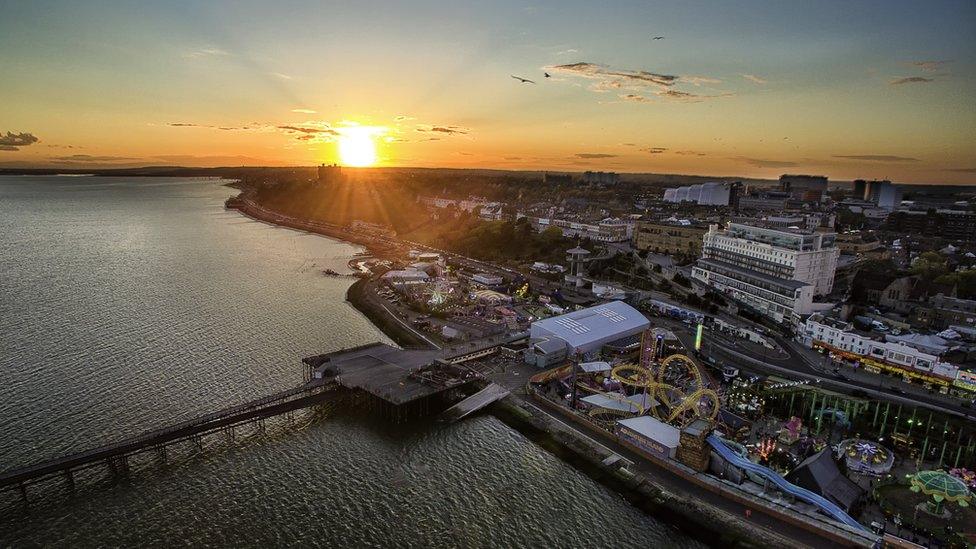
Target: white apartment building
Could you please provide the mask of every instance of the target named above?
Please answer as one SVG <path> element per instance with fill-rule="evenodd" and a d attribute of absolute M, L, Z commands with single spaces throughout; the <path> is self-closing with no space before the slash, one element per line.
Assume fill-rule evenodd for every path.
<path fill-rule="evenodd" d="M 729 223 L 727 229 L 719 229 L 717 225 L 711 225 L 703 238 L 702 256 L 693 269 L 693 277 L 778 322 L 798 321 L 798 317 L 814 311 L 813 297 L 831 292 L 840 250 L 834 246 L 835 234 L 756 227 L 739 223 Z"/>
<path fill-rule="evenodd" d="M 951 363 L 941 361 L 938 356 L 926 353 L 916 348 L 899 341 L 880 341 L 854 330 L 851 324 L 818 313 L 810 315 L 797 333 L 797 339 L 803 344 L 815 349 L 824 349 L 846 360 L 860 362 L 866 369 L 877 372 L 884 371 L 898 374 L 910 379 L 916 379 L 926 383 L 932 383 L 942 386 L 954 385 L 959 375 L 959 368 Z"/>
<path fill-rule="evenodd" d="M 633 220 L 605 219 L 596 223 L 585 223 L 559 219 L 546 218 L 518 215 L 522 217 L 527 217 L 532 225 L 540 232 L 550 227 L 557 227 L 562 231 L 563 235 L 570 238 L 579 237 L 586 237 L 598 242 L 624 242 L 631 239 L 635 223 Z"/>
<path fill-rule="evenodd" d="M 729 205 L 730 195 L 730 187 L 727 183 L 709 182 L 703 184 L 666 189 L 663 196 L 663 201 L 672 203 L 691 202 L 703 205 L 718 205 L 725 206 Z"/>

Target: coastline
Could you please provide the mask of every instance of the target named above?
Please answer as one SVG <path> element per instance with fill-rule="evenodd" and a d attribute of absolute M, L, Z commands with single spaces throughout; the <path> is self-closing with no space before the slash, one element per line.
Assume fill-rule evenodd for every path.
<path fill-rule="evenodd" d="M 797 540 L 771 531 L 758 525 L 751 525 L 741 517 L 711 505 L 693 496 L 683 496 L 670 491 L 659 480 L 617 465 L 609 466 L 604 462 L 611 454 L 579 428 L 563 426 L 544 413 L 533 411 L 526 394 L 514 394 L 489 408 L 489 413 L 596 481 L 616 492 L 650 516 L 663 517 L 666 523 L 710 545 L 726 547 L 774 547 L 797 546 Z M 375 306 L 368 298 L 369 279 L 360 278 L 347 289 L 346 300 L 379 330 L 403 348 L 431 348 L 429 344 L 407 329 L 387 311 Z M 317 234 L 363 246 L 374 253 L 375 243 L 366 238 L 343 231 L 338 227 L 315 223 L 304 222 L 286 217 L 235 196 L 228 200 L 226 206 L 256 220 Z"/>
<path fill-rule="evenodd" d="M 387 252 L 388 248 L 377 246 L 375 242 L 367 238 L 344 231 L 340 227 L 317 223 L 304 222 L 283 216 L 237 196 L 226 200 L 225 208 L 239 211 L 244 216 L 260 221 L 297 230 L 301 230 L 365 247 L 371 254 L 377 255 Z M 364 316 L 381 332 L 401 347 L 431 349 L 431 345 L 412 331 L 403 326 L 401 322 L 369 299 L 366 290 L 370 280 L 366 278 L 359 278 L 346 290 L 346 301 L 355 309 Z"/>

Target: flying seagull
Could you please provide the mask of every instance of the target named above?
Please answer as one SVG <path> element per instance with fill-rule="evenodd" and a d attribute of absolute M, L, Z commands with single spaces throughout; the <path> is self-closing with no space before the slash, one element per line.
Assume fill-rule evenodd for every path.
<path fill-rule="evenodd" d="M 655 36 L 651 39 L 654 40 L 662 40 L 666 37 L 662 36 Z"/>
<path fill-rule="evenodd" d="M 528 83 L 535 84 L 535 82 L 531 80 L 520 77 L 513 75 L 510 76 L 515 79 L 520 81 L 522 83 Z"/>
<path fill-rule="evenodd" d="M 549 78 L 552 76 L 549 73 L 545 72 L 544 71 L 544 76 L 545 78 Z"/>

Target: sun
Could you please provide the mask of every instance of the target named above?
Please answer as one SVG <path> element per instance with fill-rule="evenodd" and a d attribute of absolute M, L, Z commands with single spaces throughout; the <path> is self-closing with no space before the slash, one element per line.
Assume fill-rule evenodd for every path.
<path fill-rule="evenodd" d="M 359 167 L 366 167 L 375 165 L 377 160 L 377 153 L 374 137 L 377 133 L 375 128 L 360 126 L 341 128 L 338 140 L 338 151 L 341 162 L 344 166 Z"/>

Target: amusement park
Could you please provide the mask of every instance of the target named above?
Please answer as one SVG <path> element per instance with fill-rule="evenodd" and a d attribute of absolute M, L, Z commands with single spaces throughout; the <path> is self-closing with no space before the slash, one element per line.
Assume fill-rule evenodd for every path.
<path fill-rule="evenodd" d="M 670 328 L 652 325 L 641 315 L 644 322 L 630 326 L 618 319 L 616 337 L 623 333 L 637 344 L 621 354 L 621 342 L 587 341 L 588 331 L 600 331 L 582 318 L 546 319 L 538 331 L 533 325 L 533 354 L 552 354 L 551 340 L 558 335 L 568 343 L 563 360 L 548 361 L 549 368 L 531 377 L 528 390 L 536 401 L 651 464 L 731 500 L 745 502 L 747 517 L 758 511 L 792 524 L 826 533 L 840 544 L 902 546 L 972 546 L 976 513 L 969 507 L 976 484 L 974 430 L 964 419 L 929 410 L 831 391 L 817 383 L 715 369 L 699 352 L 703 329 L 699 324 L 696 349 L 686 348 Z"/>

